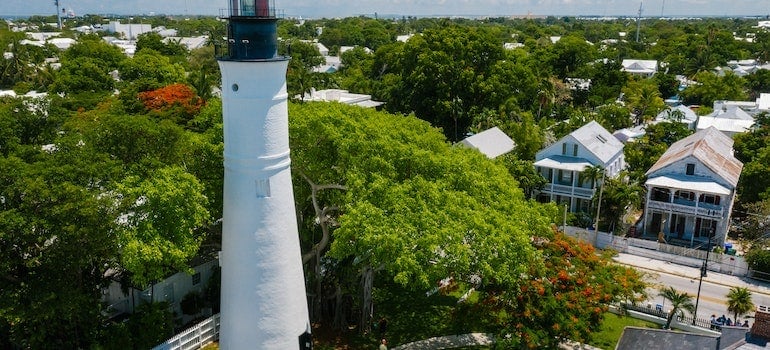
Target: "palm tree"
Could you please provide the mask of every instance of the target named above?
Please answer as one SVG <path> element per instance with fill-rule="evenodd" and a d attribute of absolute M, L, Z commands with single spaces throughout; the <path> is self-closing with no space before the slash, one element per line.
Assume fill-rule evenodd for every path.
<path fill-rule="evenodd" d="M 687 311 L 692 314 L 695 310 L 695 306 L 693 303 L 692 297 L 686 293 L 680 293 L 672 287 L 661 290 L 660 295 L 671 303 L 671 310 L 668 315 L 664 329 L 670 329 L 670 325 L 675 315 L 678 313 L 683 316 L 684 312 L 682 311 Z"/>
<path fill-rule="evenodd" d="M 739 315 L 742 315 L 754 309 L 754 305 L 751 297 L 751 293 L 748 288 L 735 286 L 731 288 L 727 295 L 728 303 L 728 312 L 734 312 L 734 319 L 737 319 Z"/>

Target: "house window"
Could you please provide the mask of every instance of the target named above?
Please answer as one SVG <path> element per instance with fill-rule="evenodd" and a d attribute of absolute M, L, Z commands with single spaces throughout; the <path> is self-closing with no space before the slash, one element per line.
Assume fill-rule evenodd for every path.
<path fill-rule="evenodd" d="M 192 285 L 197 285 L 199 284 L 201 280 L 201 276 L 200 272 L 198 272 L 192 275 Z"/>
<path fill-rule="evenodd" d="M 688 163 L 687 165 L 686 163 L 686 175 L 694 175 L 695 166 L 696 165 L 692 163 Z"/>
<path fill-rule="evenodd" d="M 717 221 L 713 220 L 697 218 L 699 219 L 696 219 L 695 236 L 698 237 L 708 238 L 710 233 L 712 239 L 714 238 L 717 225 Z"/>
<path fill-rule="evenodd" d="M 562 184 L 566 184 L 571 185 L 572 183 L 572 172 L 570 171 L 559 170 L 558 177 L 559 182 Z"/>
<path fill-rule="evenodd" d="M 270 184 L 269 179 L 257 179 L 256 182 L 256 194 L 257 198 L 266 198 L 270 197 Z"/>
<path fill-rule="evenodd" d="M 668 202 L 670 201 L 670 193 L 668 189 L 656 187 L 652 187 L 651 199 L 655 201 Z"/>
<path fill-rule="evenodd" d="M 562 155 L 566 155 L 567 153 L 567 144 L 566 142 L 562 144 Z"/>
<path fill-rule="evenodd" d="M 700 202 L 708 204 L 716 205 L 720 205 L 721 199 L 721 197 L 717 195 L 705 194 L 704 194 L 700 196 Z"/>
<path fill-rule="evenodd" d="M 675 199 L 677 199 L 689 201 L 694 201 L 695 199 L 695 193 L 688 191 L 677 191 L 675 194 Z"/>
<path fill-rule="evenodd" d="M 578 154 L 578 146 L 579 145 L 575 144 L 573 146 L 573 156 L 575 156 L 575 158 Z"/>

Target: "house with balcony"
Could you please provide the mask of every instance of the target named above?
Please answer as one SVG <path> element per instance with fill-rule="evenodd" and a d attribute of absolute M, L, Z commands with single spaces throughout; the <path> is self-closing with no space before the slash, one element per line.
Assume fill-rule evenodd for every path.
<path fill-rule="evenodd" d="M 562 205 L 567 205 L 570 212 L 589 212 L 590 204 L 596 188 L 596 181 L 585 174 L 586 169 L 596 166 L 603 167 L 605 177 L 616 177 L 625 166 L 623 150 L 624 145 L 608 131 L 595 121 L 590 122 L 537 153 L 535 163 L 536 171 L 546 179 L 547 183 L 542 189 L 533 193 L 533 197 L 542 202 L 556 202 Z"/>
<path fill-rule="evenodd" d="M 648 179 L 645 184 L 647 191 L 642 230 L 646 236 L 658 237 L 661 232 L 668 243 L 696 247 L 705 247 L 710 238 L 713 246 L 721 246 L 724 242 L 735 197 L 736 188 L 743 164 L 733 156 L 733 140 L 715 128 L 710 127 L 699 131 L 673 144 L 646 173 Z"/>

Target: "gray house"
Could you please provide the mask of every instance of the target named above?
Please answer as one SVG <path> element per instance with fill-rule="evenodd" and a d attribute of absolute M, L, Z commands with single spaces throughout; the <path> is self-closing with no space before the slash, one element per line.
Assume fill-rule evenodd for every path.
<path fill-rule="evenodd" d="M 582 173 L 588 168 L 595 166 L 600 166 L 604 169 L 606 177 L 616 177 L 625 166 L 623 150 L 624 145 L 615 137 L 594 120 L 537 153 L 535 163 L 536 171 L 546 179 L 547 183 L 542 190 L 534 192 L 532 196 L 543 202 L 551 201 L 569 206 L 569 212 L 587 212 L 595 190 L 595 183 Z"/>
<path fill-rule="evenodd" d="M 649 170 L 646 174 L 648 178 L 646 182 L 647 194 L 643 225 L 643 233 L 656 237 L 662 231 L 667 241 L 692 246 L 703 245 L 711 238 L 714 245 L 720 247 L 724 242 L 735 197 L 736 188 L 743 164 L 733 156 L 733 140 L 715 128 L 712 127 L 699 131 L 673 144 Z"/>

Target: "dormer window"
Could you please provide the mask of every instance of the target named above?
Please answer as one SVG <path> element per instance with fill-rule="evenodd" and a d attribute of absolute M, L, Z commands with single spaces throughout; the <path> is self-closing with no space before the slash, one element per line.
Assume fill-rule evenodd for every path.
<path fill-rule="evenodd" d="M 570 151 L 570 144 L 566 142 L 562 144 L 562 155 L 566 156 L 569 155 Z M 576 157 L 578 153 L 578 144 L 572 144 L 571 153 L 571 155 Z"/>
<path fill-rule="evenodd" d="M 694 175 L 695 166 L 696 165 L 692 163 L 688 163 L 687 165 L 686 163 L 686 175 Z"/>

